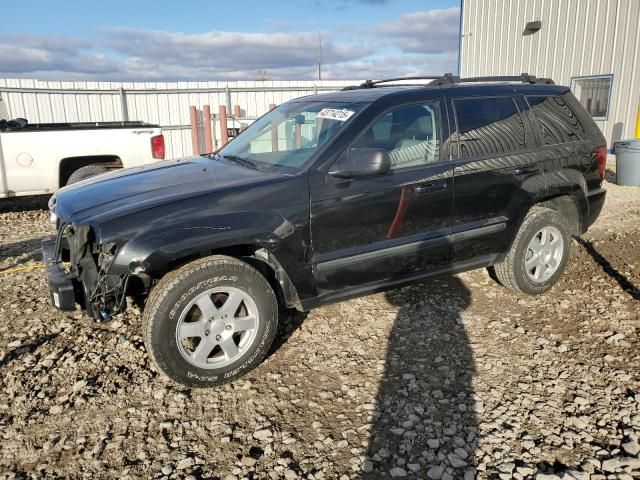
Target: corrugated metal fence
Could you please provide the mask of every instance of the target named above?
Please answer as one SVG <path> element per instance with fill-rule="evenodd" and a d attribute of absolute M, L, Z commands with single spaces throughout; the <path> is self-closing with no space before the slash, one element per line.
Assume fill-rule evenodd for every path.
<path fill-rule="evenodd" d="M 189 107 L 192 105 L 199 109 L 200 129 L 202 129 L 202 106 L 209 104 L 212 112 L 218 112 L 218 105 L 225 105 L 228 112 L 232 113 L 234 104 L 240 107 L 240 121 L 244 120 L 249 122 L 265 113 L 271 104 L 279 104 L 294 98 L 321 92 L 334 91 L 358 81 L 249 81 L 227 82 L 78 82 L 43 81 L 27 79 L 0 79 L 0 117 L 12 118 L 19 117 L 26 118 L 32 123 L 73 122 L 88 122 L 138 120 L 161 125 L 164 131 L 168 158 L 175 158 L 192 154 Z M 219 122 L 215 121 L 214 137 L 220 139 Z M 200 140 L 205 136 L 200 131 Z"/>

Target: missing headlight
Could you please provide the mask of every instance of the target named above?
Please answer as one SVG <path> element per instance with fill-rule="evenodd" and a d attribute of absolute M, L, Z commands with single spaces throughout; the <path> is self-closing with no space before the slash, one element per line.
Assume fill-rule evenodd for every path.
<path fill-rule="evenodd" d="M 55 194 L 49 199 L 48 203 L 48 207 L 50 211 L 50 223 L 57 227 L 57 222 L 58 218 L 55 212 L 56 202 L 56 198 Z"/>
<path fill-rule="evenodd" d="M 99 246 L 98 259 L 98 266 L 102 272 L 107 272 L 113 261 L 115 257 L 117 250 L 117 245 L 114 243 L 108 242 Z"/>

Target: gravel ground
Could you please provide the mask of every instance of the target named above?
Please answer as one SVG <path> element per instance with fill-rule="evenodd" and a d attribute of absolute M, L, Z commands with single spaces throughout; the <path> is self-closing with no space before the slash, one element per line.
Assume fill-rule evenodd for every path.
<path fill-rule="evenodd" d="M 454 478 L 623 479 L 640 478 L 640 354 L 638 336 L 640 325 L 640 188 L 611 185 L 602 217 L 587 234 L 573 242 L 572 258 L 564 277 L 550 293 L 535 298 L 516 295 L 493 283 L 484 269 L 318 309 L 307 314 L 286 314 L 276 345 L 263 364 L 244 378 L 215 390 L 190 390 L 169 385 L 150 366 L 141 337 L 140 312 L 131 308 L 126 317 L 98 329 L 78 316 L 55 312 L 48 304 L 44 270 L 24 270 L 0 275 L 0 477 L 177 478 L 252 479 Z M 0 269 L 37 264 L 39 238 L 49 233 L 45 198 L 0 201 Z"/>

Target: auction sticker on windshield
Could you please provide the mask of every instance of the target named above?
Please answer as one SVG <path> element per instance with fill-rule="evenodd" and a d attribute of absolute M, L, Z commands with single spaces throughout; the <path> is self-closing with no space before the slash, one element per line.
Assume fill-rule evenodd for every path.
<path fill-rule="evenodd" d="M 344 122 L 348 120 L 355 112 L 350 110 L 343 109 L 339 109 L 325 108 L 320 111 L 316 116 L 316 118 L 327 119 L 335 120 Z"/>

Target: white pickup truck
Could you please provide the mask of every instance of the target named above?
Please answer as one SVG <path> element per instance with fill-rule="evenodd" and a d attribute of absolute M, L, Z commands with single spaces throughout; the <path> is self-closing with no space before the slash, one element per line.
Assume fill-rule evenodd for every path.
<path fill-rule="evenodd" d="M 30 124 L 24 119 L 0 120 L 0 198 L 53 193 L 62 186 L 109 170 L 141 165 L 164 159 L 165 155 L 164 137 L 159 126 L 138 122 L 61 123 L 43 124 Z"/>

